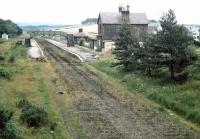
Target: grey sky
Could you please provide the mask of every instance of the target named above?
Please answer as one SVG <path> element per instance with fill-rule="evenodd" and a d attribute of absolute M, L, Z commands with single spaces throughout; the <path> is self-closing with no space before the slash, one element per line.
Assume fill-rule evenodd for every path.
<path fill-rule="evenodd" d="M 124 7 L 128 3 L 131 7 L 131 12 L 145 12 L 149 19 L 154 19 L 158 20 L 162 12 L 167 11 L 169 8 L 174 9 L 179 23 L 193 23 L 200 24 L 200 10 L 199 6 L 200 0 L 0 0 L 0 6 L 1 4 L 0 13 L 0 18 L 6 19 L 10 19 L 16 22 L 40 22 L 60 24 L 79 24 L 83 19 L 91 17 L 98 17 L 98 12 L 118 12 L 118 5 L 123 3 Z"/>

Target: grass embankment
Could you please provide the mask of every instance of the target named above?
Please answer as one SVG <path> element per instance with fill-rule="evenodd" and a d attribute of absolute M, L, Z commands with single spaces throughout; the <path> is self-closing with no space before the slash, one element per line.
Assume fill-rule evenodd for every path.
<path fill-rule="evenodd" d="M 188 67 L 188 71 L 190 72 L 192 77 L 186 82 L 182 84 L 171 83 L 164 78 L 156 77 L 158 78 L 151 78 L 144 75 L 144 74 L 132 71 L 127 73 L 123 72 L 122 67 L 118 66 L 113 66 L 114 60 L 115 59 L 108 57 L 110 58 L 104 58 L 100 60 L 92 62 L 91 65 L 97 69 L 105 73 L 127 88 L 131 92 L 137 94 L 142 95 L 160 104 L 164 107 L 171 110 L 188 119 L 199 126 L 200 124 L 200 85 L 199 87 L 200 81 L 200 60 L 198 60 L 195 64 Z M 162 107 L 161 110 L 163 110 Z"/>
<path fill-rule="evenodd" d="M 52 95 L 56 92 L 55 81 L 58 77 L 58 76 L 54 71 L 50 63 L 48 62 L 41 62 L 27 58 L 26 53 L 27 48 L 22 45 L 16 45 L 15 43 L 18 39 L 13 39 L 8 41 L 2 42 L 0 44 L 0 53 L 1 57 L 0 64 L 0 72 L 1 70 L 0 77 L 0 99 L 1 97 L 0 103 L 1 107 L 3 106 L 7 109 L 14 111 L 14 116 L 12 117 L 12 121 L 17 131 L 17 134 L 21 137 L 27 139 L 40 139 L 63 138 L 61 139 L 67 138 L 71 138 L 69 133 L 64 124 L 64 121 L 56 106 Z M 28 127 L 20 118 L 22 111 L 16 106 L 22 98 L 26 98 L 30 103 L 38 107 L 44 108 L 48 115 L 49 122 L 41 127 L 35 128 Z M 53 134 L 50 133 L 50 126 L 52 122 L 56 122 L 57 125 L 55 129 Z M 59 82 L 56 84 L 59 85 Z"/>
<path fill-rule="evenodd" d="M 66 63 L 61 63 L 58 60 L 57 63 L 50 63 L 55 67 L 54 69 L 56 73 L 60 75 L 59 77 L 54 80 L 55 84 L 58 86 L 59 86 L 59 90 L 65 90 L 67 93 L 69 90 L 72 91 L 70 88 L 71 87 L 64 86 L 63 85 L 66 85 L 66 84 L 65 80 L 67 80 L 67 82 L 68 86 L 70 84 L 72 88 L 73 88 L 75 84 L 69 80 L 68 79 L 63 79 L 63 78 L 67 77 L 62 75 L 65 73 L 65 68 L 61 67 L 62 65 L 63 64 L 75 64 L 77 68 L 81 68 L 83 67 L 79 67 L 82 65 L 79 59 L 75 56 L 67 52 L 66 52 L 52 44 L 43 39 L 39 38 L 36 38 L 36 40 L 40 46 L 44 51 L 45 55 L 46 55 L 50 54 L 47 52 L 53 52 L 53 55 L 60 58 L 64 59 Z M 59 105 L 63 105 L 61 106 L 61 110 L 64 118 L 65 116 L 67 121 L 70 132 L 72 134 L 76 137 L 76 136 L 81 138 L 82 139 L 86 138 L 86 132 L 84 127 L 80 121 L 80 120 L 76 111 L 73 104 L 74 99 L 79 99 L 77 98 L 81 97 L 74 94 L 73 93 L 73 97 L 66 93 L 65 96 L 66 97 L 59 98 L 57 104 Z M 57 84 L 59 81 L 62 85 L 60 85 Z"/>

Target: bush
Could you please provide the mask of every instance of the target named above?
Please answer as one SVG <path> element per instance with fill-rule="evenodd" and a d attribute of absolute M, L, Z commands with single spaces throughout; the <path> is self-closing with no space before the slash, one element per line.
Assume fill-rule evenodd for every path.
<path fill-rule="evenodd" d="M 12 75 L 11 74 L 10 72 L 3 68 L 0 68 L 0 77 L 2 77 L 6 79 L 10 79 Z"/>
<path fill-rule="evenodd" d="M 0 61 L 6 60 L 5 59 L 5 57 L 4 56 L 0 55 Z"/>
<path fill-rule="evenodd" d="M 17 40 L 16 45 L 22 45 L 22 41 L 18 41 Z"/>
<path fill-rule="evenodd" d="M 47 113 L 44 110 L 44 109 L 34 106 L 31 104 L 25 99 L 21 100 L 20 101 L 18 104 L 18 107 L 22 108 L 22 111 L 21 118 L 23 122 L 27 122 L 25 123 L 30 127 L 38 127 L 47 123 L 48 121 Z"/>
<path fill-rule="evenodd" d="M 16 130 L 12 122 L 10 121 L 13 115 L 13 112 L 5 109 L 4 108 L 0 108 L 0 138 L 7 139 L 16 139 L 17 137 Z"/>
<path fill-rule="evenodd" d="M 199 46 L 200 46 L 200 41 L 198 41 L 194 40 L 194 45 Z"/>
<path fill-rule="evenodd" d="M 186 54 L 188 58 L 190 64 L 192 64 L 192 60 L 194 63 L 198 58 L 197 50 L 196 50 L 195 46 L 191 45 L 186 49 Z"/>
<path fill-rule="evenodd" d="M 6 127 L 2 130 L 0 130 L 0 138 L 7 139 L 18 139 L 19 138 L 19 134 L 18 136 L 17 131 L 12 122 L 8 122 L 6 125 Z"/>
<path fill-rule="evenodd" d="M 6 124 L 11 118 L 13 114 L 13 112 L 6 110 L 2 108 L 0 108 L 0 129 L 1 129 L 5 128 Z"/>

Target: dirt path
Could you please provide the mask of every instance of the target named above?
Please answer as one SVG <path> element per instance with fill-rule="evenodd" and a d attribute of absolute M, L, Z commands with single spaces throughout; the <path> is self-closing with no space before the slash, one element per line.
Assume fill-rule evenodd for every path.
<path fill-rule="evenodd" d="M 113 96 L 113 92 L 104 88 L 103 84 L 98 81 L 98 77 L 90 72 L 86 72 L 80 69 L 78 65 L 72 63 L 67 59 L 59 55 L 55 55 L 51 47 L 45 48 L 45 52 L 49 59 L 54 62 L 56 70 L 60 73 L 61 77 L 64 81 L 66 86 L 67 91 L 73 103 L 74 107 L 73 111 L 77 113 L 79 119 L 84 126 L 86 130 L 86 137 L 93 139 L 107 139 L 111 138 L 118 139 L 171 139 L 175 138 L 186 139 L 193 139 L 198 138 L 197 134 L 192 133 L 179 122 L 157 111 L 149 109 L 148 107 L 139 105 L 138 100 L 132 100 L 133 107 L 129 107 L 125 105 Z M 74 138 L 82 138 L 75 133 L 75 129 L 70 125 L 70 120 L 64 111 L 66 109 L 60 108 L 61 112 L 63 116 L 66 120 L 66 126 L 70 126 Z M 62 102 L 55 101 L 58 103 L 62 104 Z"/>

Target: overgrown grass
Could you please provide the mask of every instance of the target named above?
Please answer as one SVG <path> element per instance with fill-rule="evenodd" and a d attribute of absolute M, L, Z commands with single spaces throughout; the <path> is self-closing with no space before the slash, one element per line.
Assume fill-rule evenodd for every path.
<path fill-rule="evenodd" d="M 130 92 L 134 93 L 141 94 L 154 101 L 161 104 L 163 106 L 174 111 L 195 123 L 195 124 L 200 125 L 200 85 L 199 87 L 200 81 L 200 68 L 199 61 L 198 61 L 193 65 L 189 66 L 187 70 L 191 73 L 192 77 L 186 82 L 182 84 L 178 84 L 170 82 L 169 79 L 159 77 L 155 78 L 151 78 L 146 76 L 143 74 L 139 74 L 136 72 L 125 72 L 121 69 L 124 67 L 118 66 L 113 66 L 114 60 L 115 59 L 109 58 L 104 58 L 104 59 L 97 61 L 92 62 L 91 65 L 97 69 L 105 73 L 118 81 L 122 85 L 127 87 Z"/>
<path fill-rule="evenodd" d="M 86 130 L 82 124 L 77 114 L 74 110 L 75 109 L 71 99 L 65 97 L 60 99 L 60 104 L 62 108 L 65 109 L 65 112 L 63 112 L 63 115 L 69 115 L 67 116 L 69 117 L 64 120 L 68 119 L 68 123 L 69 125 L 68 129 L 71 133 L 75 131 L 75 134 L 82 139 L 83 139 L 87 138 L 86 134 Z M 78 58 L 73 55 L 64 51 L 59 48 L 58 48 L 52 44 L 42 39 L 39 39 L 38 37 L 37 42 L 39 43 L 43 50 L 48 51 L 49 46 L 50 47 L 54 54 L 58 55 L 58 56 L 62 57 L 63 60 L 67 60 L 72 63 L 79 63 L 80 61 Z M 66 84 L 63 82 L 57 78 L 56 78 L 51 81 L 55 84 L 62 83 Z M 67 89 L 65 87 L 61 86 L 60 85 L 59 89 L 63 90 Z M 40 85 L 42 88 L 42 81 Z M 54 66 L 56 66 L 55 64 Z"/>
<path fill-rule="evenodd" d="M 9 80 L 5 80 L 2 78 L 0 78 L 0 99 L 1 97 L 0 103 L 12 109 L 14 113 L 12 120 L 14 125 L 19 131 L 20 136 L 25 139 L 44 139 L 49 138 L 47 139 L 60 138 L 64 139 L 72 138 L 69 132 L 64 124 L 64 120 L 59 111 L 54 101 L 53 97 L 53 93 L 56 92 L 56 87 L 52 81 L 54 79 L 58 76 L 54 71 L 53 67 L 51 66 L 49 62 L 43 63 L 45 62 L 40 62 L 33 60 L 27 58 L 26 53 L 27 48 L 20 44 L 16 44 L 17 39 L 11 39 L 0 44 L 0 53 L 6 58 L 2 61 L 0 61 L 0 69 L 3 69 L 12 75 L 12 78 Z M 41 127 L 37 128 L 29 128 L 20 120 L 21 110 L 15 105 L 23 98 L 27 98 L 28 101 L 36 107 L 43 107 L 45 111 L 46 111 L 48 115 L 49 123 Z M 52 126 L 54 129 L 54 134 L 50 133 Z M 54 126 L 54 122 L 56 122 L 56 126 Z"/>

